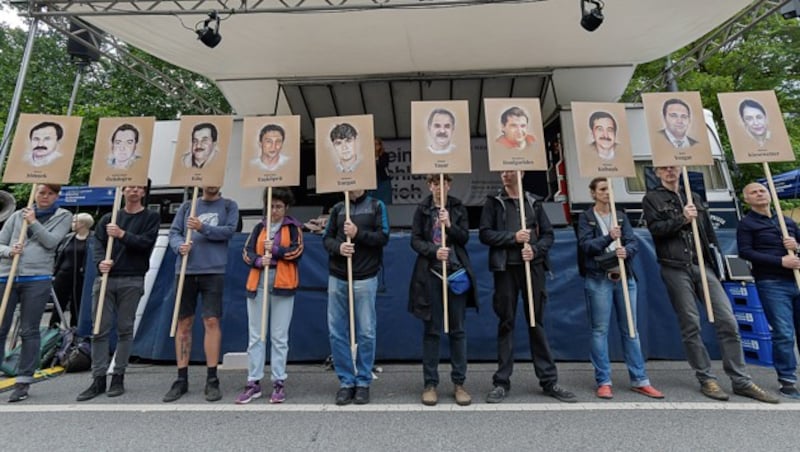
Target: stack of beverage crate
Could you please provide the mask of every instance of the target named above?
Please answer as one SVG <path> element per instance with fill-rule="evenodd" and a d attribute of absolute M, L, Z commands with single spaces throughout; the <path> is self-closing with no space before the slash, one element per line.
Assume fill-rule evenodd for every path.
<path fill-rule="evenodd" d="M 773 366 L 771 333 L 754 282 L 730 281 L 723 283 L 727 295 L 732 305 L 733 311 L 739 327 L 745 358 L 748 363 L 765 366 Z"/>

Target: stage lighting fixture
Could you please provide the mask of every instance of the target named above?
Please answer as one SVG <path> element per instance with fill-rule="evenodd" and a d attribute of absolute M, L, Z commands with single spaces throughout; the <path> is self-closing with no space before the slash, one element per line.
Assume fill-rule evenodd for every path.
<path fill-rule="evenodd" d="M 203 23 L 202 29 L 195 30 L 199 40 L 205 45 L 210 48 L 214 48 L 221 42 L 222 38 L 219 32 L 220 24 L 220 18 L 216 12 L 212 11 L 208 16 L 208 18 Z M 215 26 L 211 26 L 212 22 L 215 22 Z"/>
<path fill-rule="evenodd" d="M 581 8 L 582 14 L 581 25 L 586 31 L 593 32 L 601 25 L 604 19 L 602 11 L 604 5 L 601 0 L 581 0 Z M 587 10 L 586 3 L 594 4 L 594 8 Z"/>

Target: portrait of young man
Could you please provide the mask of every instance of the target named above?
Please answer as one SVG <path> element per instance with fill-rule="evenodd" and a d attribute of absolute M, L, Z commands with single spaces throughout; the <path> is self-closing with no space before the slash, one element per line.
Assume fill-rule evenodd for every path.
<path fill-rule="evenodd" d="M 125 170 L 130 169 L 133 164 L 142 157 L 138 152 L 139 136 L 139 130 L 132 124 L 125 123 L 116 128 L 111 137 L 111 147 L 107 163 L 109 167 L 115 170 Z"/>
<path fill-rule="evenodd" d="M 257 157 L 251 160 L 252 165 L 264 171 L 275 171 L 279 169 L 289 161 L 289 157 L 282 153 L 283 147 L 286 137 L 286 133 L 283 127 L 277 124 L 267 124 L 259 131 L 258 140 L 258 146 L 259 152 Z"/>
<path fill-rule="evenodd" d="M 662 136 L 676 149 L 688 148 L 698 143 L 698 140 L 688 135 L 691 126 L 692 120 L 691 110 L 689 105 L 681 99 L 675 98 L 671 98 L 664 102 L 662 108 L 662 112 L 664 128 L 657 132 Z"/>
<path fill-rule="evenodd" d="M 529 118 L 526 112 L 520 107 L 514 106 L 503 111 L 500 117 L 500 121 L 502 134 L 494 141 L 509 150 L 521 150 L 531 147 L 536 140 L 529 128 Z"/>

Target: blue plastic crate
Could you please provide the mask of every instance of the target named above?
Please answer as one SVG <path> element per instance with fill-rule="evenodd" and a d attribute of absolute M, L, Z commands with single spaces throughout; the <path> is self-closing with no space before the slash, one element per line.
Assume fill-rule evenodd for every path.
<path fill-rule="evenodd" d="M 758 335 L 741 334 L 742 346 L 746 362 L 752 364 L 764 366 L 773 366 L 772 343 L 770 336 Z"/>
<path fill-rule="evenodd" d="M 724 282 L 723 286 L 728 297 L 734 309 L 741 307 L 753 309 L 763 309 L 754 283 L 750 282 L 745 283 L 741 282 Z"/>
<path fill-rule="evenodd" d="M 741 334 L 746 334 L 764 336 L 771 336 L 771 329 L 764 313 L 762 309 L 751 309 L 740 307 L 734 307 L 733 310 Z"/>

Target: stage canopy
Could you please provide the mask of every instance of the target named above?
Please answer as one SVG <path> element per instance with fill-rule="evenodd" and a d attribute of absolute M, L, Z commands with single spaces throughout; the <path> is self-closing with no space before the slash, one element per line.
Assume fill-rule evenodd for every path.
<path fill-rule="evenodd" d="M 541 97 L 545 119 L 552 118 L 557 107 L 574 101 L 616 101 L 624 90 L 636 64 L 659 58 L 700 38 L 750 4 L 752 0 L 609 0 L 604 8 L 605 22 L 593 33 L 580 27 L 580 0 L 555 0 L 483 3 L 476 0 L 452 1 L 363 0 L 171 1 L 135 1 L 48 0 L 36 2 L 47 10 L 44 14 L 78 16 L 110 34 L 157 57 L 215 80 L 238 115 L 279 114 L 293 113 L 303 115 L 303 138 L 313 138 L 313 117 L 370 113 L 375 115 L 376 135 L 388 138 L 409 138 L 410 100 L 468 99 L 470 103 L 473 135 L 483 135 L 482 97 Z M 220 10 L 222 42 L 214 49 L 204 46 L 193 31 L 214 8 Z"/>

